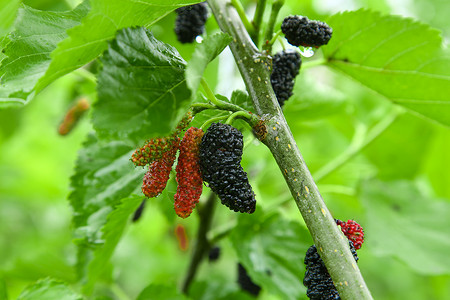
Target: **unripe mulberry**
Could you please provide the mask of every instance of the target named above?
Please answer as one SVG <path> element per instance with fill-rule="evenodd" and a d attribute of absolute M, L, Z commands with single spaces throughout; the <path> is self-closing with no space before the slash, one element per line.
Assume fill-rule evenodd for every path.
<path fill-rule="evenodd" d="M 281 29 L 289 43 L 295 46 L 313 47 L 317 48 L 328 43 L 332 35 L 332 30 L 326 23 L 318 21 L 313 20 L 309 20 L 307 17 L 294 15 L 296 16 L 289 16 L 284 19 L 281 26 Z"/>
<path fill-rule="evenodd" d="M 79 100 L 78 99 L 77 103 L 68 110 L 58 130 L 58 133 L 63 136 L 69 134 L 76 125 L 81 118 L 89 108 L 90 106 L 89 102 L 85 99 L 83 98 Z"/>
<path fill-rule="evenodd" d="M 323 261 L 318 253 L 315 244 L 307 250 L 304 262 L 306 266 L 306 271 L 303 283 L 307 288 L 307 295 L 310 299 L 317 300 L 336 300 L 340 299 L 339 293 L 334 285 L 330 275 L 327 270 Z M 355 248 L 350 240 L 349 245 L 356 262 L 358 259 Z"/>
<path fill-rule="evenodd" d="M 298 75 L 301 64 L 301 59 L 300 55 L 297 51 L 293 50 L 284 50 L 274 55 L 272 63 L 273 70 L 271 76 L 271 83 L 276 96 L 280 106 L 283 106 L 285 101 L 292 96 L 292 92 L 294 85 L 294 78 Z"/>
<path fill-rule="evenodd" d="M 189 110 L 183 117 L 179 122 L 176 127 L 174 135 L 178 135 L 177 136 L 186 129 L 189 125 L 193 118 L 193 115 L 192 110 Z"/>
<path fill-rule="evenodd" d="M 248 181 L 247 173 L 245 172 L 240 164 L 243 152 L 243 137 L 241 132 L 230 125 L 219 123 L 213 123 L 208 129 L 202 139 L 199 156 L 200 160 L 200 166 L 203 180 L 209 183 L 210 188 L 218 195 L 224 205 L 237 212 L 254 213 L 256 202 L 254 193 Z"/>
<path fill-rule="evenodd" d="M 203 2 L 196 4 L 178 8 L 176 11 L 178 15 L 177 15 L 175 23 L 175 32 L 179 41 L 182 43 L 192 43 L 198 35 L 202 34 L 204 30 L 204 26 L 208 17 L 208 12 L 206 3 Z"/>
<path fill-rule="evenodd" d="M 363 229 L 358 223 L 353 220 L 349 220 L 346 222 L 344 222 L 340 220 L 336 220 L 336 224 L 340 226 L 342 231 L 347 238 L 352 241 L 356 250 L 360 249 L 364 241 L 364 233 Z"/>
<path fill-rule="evenodd" d="M 248 292 L 254 296 L 258 296 L 260 292 L 261 288 L 261 287 L 253 282 L 251 278 L 248 274 L 246 270 L 243 266 L 242 264 L 238 263 L 238 283 L 241 289 Z"/>
<path fill-rule="evenodd" d="M 173 147 L 173 145 L 179 142 L 179 138 L 173 135 L 172 136 L 155 138 L 147 141 L 144 146 L 135 150 L 135 151 L 132 155 L 131 160 L 135 166 L 144 166 L 149 164 L 158 159 L 162 158 L 163 154 L 167 151 Z"/>
<path fill-rule="evenodd" d="M 176 169 L 177 173 L 176 179 L 178 184 L 177 191 L 174 197 L 175 201 L 174 205 L 176 214 L 182 218 L 188 217 L 198 202 L 202 192 L 203 183 L 199 163 L 199 147 L 203 134 L 203 130 L 195 127 L 190 127 L 185 133 L 180 145 L 180 152 Z"/>
<path fill-rule="evenodd" d="M 165 188 L 176 157 L 180 139 L 176 137 L 168 150 L 163 153 L 161 158 L 153 161 L 149 167 L 149 171 L 145 174 L 142 187 L 142 191 L 146 197 L 151 198 L 158 196 Z"/>

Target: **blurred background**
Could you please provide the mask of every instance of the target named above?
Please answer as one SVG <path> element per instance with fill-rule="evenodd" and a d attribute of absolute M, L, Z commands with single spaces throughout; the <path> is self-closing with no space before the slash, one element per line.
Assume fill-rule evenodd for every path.
<path fill-rule="evenodd" d="M 333 215 L 343 220 L 356 219 L 366 230 L 366 242 L 359 252 L 359 266 L 375 299 L 450 299 L 450 267 L 446 258 L 440 265 L 436 263 L 440 257 L 447 258 L 450 240 L 448 215 L 450 196 L 450 130 L 408 112 L 398 117 L 378 138 L 336 170 L 318 181 L 319 189 Z M 60 136 L 58 129 L 68 109 L 82 97 L 95 102 L 95 84 L 80 72 L 75 72 L 58 80 L 43 91 L 28 105 L 21 109 L 0 110 L 0 291 L 6 288 L 11 299 L 15 299 L 25 286 L 41 278 L 51 277 L 74 283 L 75 247 L 72 242 L 71 211 L 67 198 L 70 179 L 78 151 L 88 132 L 92 130 L 87 113 L 69 135 Z M 348 78 L 322 67 L 302 71 L 297 79 L 294 94 L 283 109 L 304 157 L 313 175 L 320 175 L 327 163 L 345 152 L 349 145 L 363 141 L 368 131 L 394 109 L 389 101 Z M 105 294 L 117 299 L 132 299 L 150 282 L 180 282 L 186 270 L 198 218 L 179 219 L 167 213 L 157 201 L 148 201 L 142 220 L 129 227 L 113 258 L 115 282 L 105 283 Z M 279 16 L 279 24 L 286 14 L 295 13 L 322 20 L 339 11 L 363 8 L 415 18 L 441 30 L 446 44 L 450 37 L 450 0 L 287 0 Z M 248 173 L 262 210 L 278 209 L 282 216 L 304 226 L 282 176 L 268 150 L 253 139 L 247 130 L 243 164 Z M 235 288 L 236 268 L 236 255 L 228 239 L 220 240 L 221 256 L 217 263 L 203 263 L 195 287 L 201 289 L 203 280 L 211 283 L 211 295 Z M 231 54 L 227 50 L 207 68 L 205 76 L 210 86 L 227 97 L 232 89 L 243 88 L 243 84 L 231 63 Z M 196 45 L 183 45 L 177 42 L 172 30 L 175 17 L 173 12 L 151 28 L 156 37 L 176 47 L 187 61 Z M 37 9 L 59 11 L 71 9 L 81 1 L 74 0 L 28 0 L 23 3 Z M 238 218 L 224 207 L 218 207 L 213 227 L 217 230 Z M 180 244 L 174 229 L 181 224 L 185 229 L 188 242 L 187 248 Z M 210 17 L 207 32 L 217 31 L 216 22 Z M 255 1 L 242 1 L 251 15 Z M 260 299 L 279 299 L 264 290 Z M 424 243 L 436 257 L 427 257 L 427 248 L 416 248 Z M 438 239 L 444 246 L 433 244 Z M 307 235 L 304 240 L 312 243 Z M 433 236 L 429 244 L 426 238 Z"/>

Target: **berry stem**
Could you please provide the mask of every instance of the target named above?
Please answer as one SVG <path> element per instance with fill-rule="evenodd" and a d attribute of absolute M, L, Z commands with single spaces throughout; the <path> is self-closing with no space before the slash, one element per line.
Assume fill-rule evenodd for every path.
<path fill-rule="evenodd" d="M 233 5 L 238 13 L 239 16 L 247 31 L 252 35 L 257 34 L 257 31 L 256 31 L 254 26 L 253 25 L 248 19 L 245 13 L 245 11 L 240 1 L 238 0 L 231 0 L 232 5 Z"/>
<path fill-rule="evenodd" d="M 278 30 L 269 42 L 268 44 L 271 48 L 275 42 L 282 33 L 281 29 L 279 30 Z"/>
<path fill-rule="evenodd" d="M 231 125 L 235 118 L 240 117 L 247 119 L 248 121 L 252 119 L 252 117 L 249 113 L 241 111 L 239 111 L 230 115 L 226 121 L 225 124 L 227 124 Z"/>
<path fill-rule="evenodd" d="M 201 128 L 204 132 L 208 126 L 209 128 L 209 125 L 215 122 L 219 122 L 220 121 L 225 120 L 229 117 L 227 116 L 222 116 L 220 117 L 212 118 L 206 121 L 200 128 L 200 130 Z"/>
<path fill-rule="evenodd" d="M 231 35 L 234 41 L 229 45 L 247 88 L 248 92 L 259 115 L 264 117 L 267 130 L 263 143 L 269 148 L 285 178 L 287 184 L 311 234 L 318 251 L 326 266 L 337 288 L 342 299 L 373 299 L 356 264 L 349 248 L 347 240 L 342 238 L 343 236 L 326 206 L 304 161 L 293 136 L 281 110 L 273 90 L 270 85 L 270 70 L 267 66 L 266 57 L 260 53 L 250 38 L 236 12 L 223 0 L 208 0 L 208 3 L 214 14 L 221 30 Z M 276 16 L 281 6 L 282 1 L 275 1 L 271 15 L 271 23 L 275 23 Z M 266 40 L 270 41 L 272 37 L 273 24 L 266 33 Z"/>
<path fill-rule="evenodd" d="M 209 101 L 213 104 L 217 106 L 219 106 L 220 105 L 219 100 L 215 96 L 213 92 L 210 88 L 206 81 L 205 81 L 203 77 L 201 80 L 201 84 L 204 90 Z"/>
<path fill-rule="evenodd" d="M 273 3 L 269 20 L 265 33 L 263 48 L 263 50 L 265 50 L 270 53 L 272 48 L 273 43 L 271 43 L 273 35 L 274 29 L 278 14 L 281 8 L 284 4 L 284 0 L 275 0 Z M 267 44 L 265 42 L 269 41 Z"/>
<path fill-rule="evenodd" d="M 214 213 L 215 203 L 217 202 L 216 195 L 212 192 L 211 192 L 206 202 L 202 205 L 199 204 L 197 209 L 199 217 L 199 221 L 196 240 L 192 254 L 190 263 L 186 275 L 182 284 L 182 293 L 187 294 L 189 287 L 195 276 L 197 272 L 199 266 L 205 257 L 210 247 L 207 237 L 207 233 L 209 232 L 211 225 Z"/>
<path fill-rule="evenodd" d="M 259 34 L 260 28 L 266 5 L 266 0 L 258 0 L 253 20 L 252 22 L 254 27 L 255 32 L 251 36 L 255 44 L 258 45 L 259 41 Z"/>
<path fill-rule="evenodd" d="M 358 134 L 358 130 L 356 131 L 351 144 L 346 150 L 334 159 L 313 174 L 313 178 L 318 182 L 322 180 L 333 172 L 338 169 L 347 162 L 360 152 L 372 142 L 379 136 L 388 129 L 390 125 L 394 122 L 399 114 L 399 112 L 396 108 L 392 113 L 383 118 L 380 122 L 375 125 L 369 133 Z"/>

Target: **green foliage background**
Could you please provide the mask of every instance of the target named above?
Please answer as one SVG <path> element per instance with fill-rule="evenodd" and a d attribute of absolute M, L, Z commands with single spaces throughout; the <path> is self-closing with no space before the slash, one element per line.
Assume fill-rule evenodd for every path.
<path fill-rule="evenodd" d="M 172 30 L 175 16 L 167 1 L 151 1 L 155 6 L 115 0 L 85 2 L 73 11 L 79 1 L 34 0 L 18 1 L 0 0 L 0 45 L 5 51 L 0 54 L 2 78 L 0 124 L 0 299 L 82 299 L 81 292 L 91 293 L 91 298 L 106 299 L 237 299 L 251 299 L 236 285 L 236 264 L 238 260 L 246 267 L 254 280 L 264 288 L 260 299 L 306 299 L 303 285 L 303 255 L 312 242 L 280 172 L 267 148 L 252 140 L 249 130 L 244 130 L 246 141 L 243 163 L 258 198 L 257 212 L 253 216 L 233 214 L 221 205 L 216 208 L 212 236 L 230 228 L 230 236 L 219 241 L 223 253 L 218 263 L 203 263 L 188 296 L 182 296 L 176 291 L 187 269 L 198 223 L 196 215 L 181 221 L 173 212 L 171 198 L 176 188 L 172 181 L 160 198 L 148 200 L 142 220 L 129 226 L 130 213 L 140 204 L 139 187 L 143 170 L 130 168 L 128 158 L 138 141 L 169 131 L 181 114 L 157 106 L 156 111 L 162 116 L 170 115 L 171 124 L 144 123 L 150 112 L 142 110 L 142 120 L 129 121 L 137 127 L 115 126 L 116 119 L 106 119 L 128 108 L 122 118 L 129 119 L 151 97 L 165 96 L 129 91 L 114 83 L 129 84 L 119 72 L 123 62 L 117 54 L 124 50 L 123 43 L 114 44 L 102 59 L 89 65 L 89 71 L 100 74 L 98 85 L 82 70 L 70 72 L 98 57 L 108 46 L 107 40 L 115 37 L 116 29 L 145 24 L 156 38 L 173 46 L 187 63 L 191 82 L 182 83 L 174 105 L 182 110 L 189 102 L 189 87 L 197 88 L 199 75 L 205 66 L 193 68 L 189 64 L 196 45 L 178 44 Z M 362 11 L 357 15 L 335 14 L 340 11 L 362 8 L 411 16 L 440 30 L 446 44 L 450 36 L 450 5 L 445 1 L 414 0 L 409 7 L 399 6 L 393 1 L 354 0 L 336 8 L 332 1 L 287 1 L 279 16 L 302 14 L 314 19 L 326 19 L 334 28 L 336 41 L 317 53 L 311 60 L 322 57 L 331 58 L 329 67 L 304 68 L 297 77 L 294 97 L 285 104 L 284 112 L 302 153 L 331 212 L 339 219 L 355 219 L 365 227 L 366 242 L 358 254 L 360 269 L 375 299 L 450 299 L 450 171 L 450 133 L 448 48 L 440 49 L 441 41 L 437 31 L 424 25 L 407 26 L 412 22 Z M 237 92 L 232 98 L 229 91 L 244 88 L 235 70 L 229 68 L 231 55 L 224 53 L 207 66 L 203 76 L 214 90 L 243 104 L 247 99 Z M 70 104 L 81 94 L 96 102 L 94 110 L 67 138 L 57 135 L 57 128 Z M 143 78 L 142 67 L 151 65 L 151 61 L 131 59 L 141 54 L 130 52 L 126 67 L 138 80 Z M 380 19 L 382 24 L 366 31 L 363 40 L 345 36 L 355 25 Z M 189 242 L 188 252 L 181 250 L 174 232 L 178 224 L 185 226 Z M 213 36 L 218 27 L 212 17 L 206 25 L 211 41 L 220 50 L 227 37 Z M 399 53 L 407 53 L 392 66 L 392 77 L 385 78 L 377 71 Z M 403 42 L 385 38 L 386 32 L 400 22 L 408 29 L 393 33 Z M 329 163 L 347 155 L 352 158 L 331 173 L 326 172 Z M 372 142 L 371 135 L 390 117 L 393 123 Z M 186 63 L 174 58 L 173 65 L 182 73 Z M 128 105 L 120 103 L 118 96 L 132 98 Z M 91 119 L 103 141 L 99 142 L 93 132 Z M 71 179 L 76 191 L 69 190 L 70 178 L 76 168 L 77 175 Z M 389 45 L 378 52 L 369 50 L 377 45 Z M 122 15 L 121 6 L 130 8 L 130 15 Z M 63 55 L 54 60 L 56 44 Z M 247 8 L 255 4 L 251 1 L 242 1 Z M 425 69 L 421 68 L 429 59 L 434 61 Z M 426 71 L 439 75 L 431 80 Z M 369 141 L 361 151 L 351 152 Z M 179 6 L 190 1 L 172 1 Z M 48 34 L 37 37 L 40 29 Z M 432 99 L 433 103 L 413 102 Z M 73 211 L 81 214 L 71 220 Z M 167 78 L 166 87 L 175 83 Z M 51 83 L 59 75 L 69 74 Z M 405 111 L 394 104 L 410 109 Z M 394 86 L 397 81 L 406 84 Z"/>

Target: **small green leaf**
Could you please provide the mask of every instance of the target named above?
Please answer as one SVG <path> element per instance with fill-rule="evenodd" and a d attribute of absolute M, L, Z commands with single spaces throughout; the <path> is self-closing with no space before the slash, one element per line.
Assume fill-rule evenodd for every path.
<path fill-rule="evenodd" d="M 450 240 L 446 237 L 450 237 L 450 203 L 429 198 L 417 187 L 407 181 L 382 182 L 378 181 L 366 181 L 361 188 L 361 199 L 367 215 L 367 223 L 363 225 L 367 238 L 365 247 L 369 248 L 374 253 L 379 256 L 394 256 L 401 260 L 418 273 L 431 275 L 450 274 Z"/>
<path fill-rule="evenodd" d="M 92 8 L 89 14 L 82 20 L 82 24 L 68 31 L 69 38 L 62 42 L 52 54 L 52 61 L 45 75 L 39 82 L 36 88 L 38 92 L 50 83 L 56 79 L 84 65 L 98 57 L 108 47 L 107 41 L 113 39 L 117 30 L 128 27 L 135 26 L 150 26 L 178 7 L 190 4 L 194 4 L 202 1 L 174 0 L 169 1 L 161 0 L 147 0 L 133 1 L 113 0 L 90 0 Z"/>
<path fill-rule="evenodd" d="M 204 71 L 209 63 L 223 51 L 232 40 L 232 37 L 225 33 L 221 32 L 211 36 L 209 36 L 202 41 L 202 43 L 197 45 L 191 59 L 187 65 L 186 72 L 187 84 L 193 94 L 195 94 L 200 83 Z"/>
<path fill-rule="evenodd" d="M 384 16 L 378 13 L 364 10 L 353 12 L 340 13 L 331 17 L 328 23 L 333 29 L 333 37 L 328 45 L 323 47 L 324 54 L 328 61 L 328 65 L 346 74 L 398 104 L 443 124 L 450 125 L 450 95 L 449 91 L 450 81 L 450 55 L 444 53 L 441 47 L 442 41 L 438 31 L 433 29 L 426 25 L 415 21 L 397 16 Z"/>
<path fill-rule="evenodd" d="M 19 296 L 16 300 L 35 300 L 39 299 L 46 300 L 82 300 L 83 298 L 70 289 L 65 283 L 61 282 L 51 279 L 47 278 L 39 281 L 32 285 L 26 288 Z"/>
<path fill-rule="evenodd" d="M 306 251 L 313 243 L 307 230 L 297 223 L 288 221 L 282 218 L 278 215 L 273 215 L 265 218 L 258 210 L 255 214 L 248 216 L 239 216 L 238 224 L 233 230 L 230 237 L 234 248 L 240 261 L 244 266 L 254 282 L 261 286 L 269 292 L 280 296 L 284 299 L 298 299 L 306 290 L 302 283 L 305 270 L 303 262 Z"/>
<path fill-rule="evenodd" d="M 145 288 L 139 295 L 136 300 L 160 299 L 169 300 L 188 300 L 189 298 L 182 294 L 180 294 L 175 286 L 168 286 L 156 284 L 151 284 Z"/>
<path fill-rule="evenodd" d="M 123 199 L 120 205 L 108 215 L 106 224 L 103 226 L 101 239 L 103 240 L 103 245 L 97 246 L 94 252 L 94 257 L 88 267 L 88 280 L 83 289 L 86 293 L 90 293 L 100 275 L 104 270 L 123 234 L 130 217 L 137 209 L 145 197 L 135 195 L 131 197 Z M 164 297 L 159 299 L 165 299 Z"/>
<path fill-rule="evenodd" d="M 25 6 L 19 10 L 16 24 L 16 28 L 9 38 L 10 42 L 5 49 L 5 55 L 9 56 L 3 60 L 0 70 L 1 81 L 0 92 L 0 107 L 25 104 L 29 99 L 29 95 L 33 93 L 34 87 L 40 77 L 44 75 L 50 63 L 50 53 L 58 46 L 56 45 L 67 37 L 66 30 L 79 24 L 82 17 L 87 14 L 89 8 L 87 0 L 74 10 L 69 12 L 46 12 L 33 9 L 29 7 Z"/>
<path fill-rule="evenodd" d="M 234 90 L 232 93 L 231 97 L 230 102 L 239 106 L 248 111 L 253 112 L 254 112 L 253 102 L 252 101 L 249 95 L 245 92 L 241 90 Z"/>
<path fill-rule="evenodd" d="M 108 143 L 101 144 L 94 135 L 90 135 L 79 153 L 74 174 L 71 179 L 71 185 L 73 192 L 68 196 L 73 209 L 73 220 L 76 242 L 79 248 L 78 272 L 85 273 L 84 266 L 91 260 L 86 251 L 96 246 L 103 243 L 101 229 L 106 222 L 108 214 L 115 209 L 122 199 L 127 197 L 132 193 L 140 190 L 145 169 L 135 169 L 130 160 L 133 148 L 120 141 L 112 141 Z"/>
<path fill-rule="evenodd" d="M 155 39 L 146 28 L 126 28 L 119 32 L 102 59 L 103 68 L 99 74 L 98 83 L 98 101 L 94 104 L 93 119 L 94 127 L 102 138 L 109 138 L 130 139 L 138 143 L 152 136 L 169 134 L 189 106 L 190 92 L 186 85 L 186 81 L 184 77 L 185 62 L 179 55 L 176 49 Z"/>

